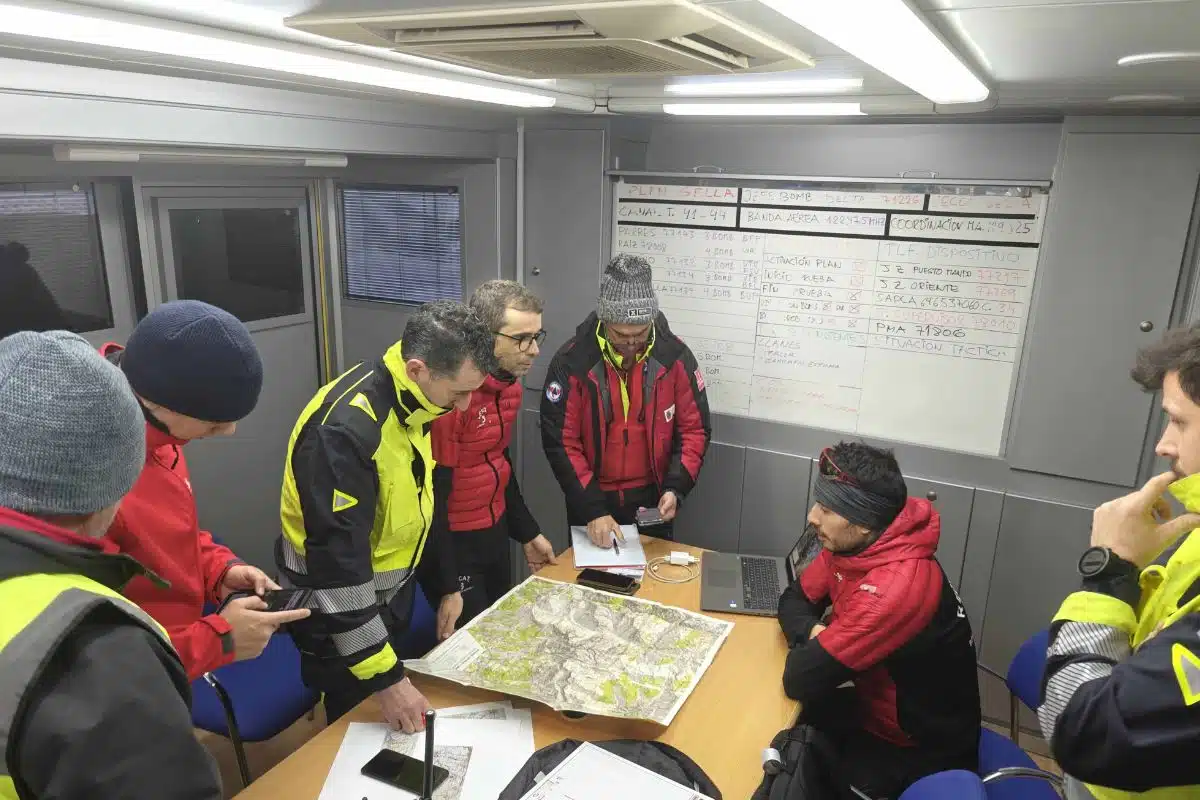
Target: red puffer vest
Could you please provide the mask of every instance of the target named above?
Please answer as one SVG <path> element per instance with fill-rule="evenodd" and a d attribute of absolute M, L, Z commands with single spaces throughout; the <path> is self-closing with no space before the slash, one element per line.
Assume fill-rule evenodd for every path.
<path fill-rule="evenodd" d="M 470 406 L 465 412 L 454 411 L 438 418 L 431 427 L 434 458 L 438 465 L 453 468 L 453 486 L 448 505 L 451 531 L 468 531 L 484 529 L 493 526 L 506 511 L 505 491 L 512 476 L 511 466 L 505 452 L 521 407 L 523 389 L 519 382 L 508 382 L 490 375 L 473 394 Z"/>

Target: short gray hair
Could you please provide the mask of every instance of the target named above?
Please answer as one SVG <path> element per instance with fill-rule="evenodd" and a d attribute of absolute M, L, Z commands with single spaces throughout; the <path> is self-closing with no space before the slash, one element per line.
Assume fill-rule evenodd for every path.
<path fill-rule="evenodd" d="M 406 324 L 403 335 L 401 353 L 404 360 L 416 359 L 424 362 L 431 372 L 440 377 L 456 375 L 465 361 L 470 359 L 481 372 L 490 373 L 494 366 L 494 336 L 475 312 L 463 303 L 444 300 L 422 305 Z"/>
<path fill-rule="evenodd" d="M 470 306 L 480 317 L 492 333 L 497 333 L 504 323 L 506 309 L 511 308 L 520 311 L 542 313 L 544 305 L 540 297 L 518 282 L 510 280 L 494 279 L 484 283 L 477 288 L 470 298 Z"/>

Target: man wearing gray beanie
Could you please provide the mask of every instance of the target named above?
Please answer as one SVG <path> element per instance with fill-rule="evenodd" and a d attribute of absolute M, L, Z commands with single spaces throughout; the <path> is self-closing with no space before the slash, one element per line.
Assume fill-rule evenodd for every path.
<path fill-rule="evenodd" d="M 640 256 L 621 254 L 609 262 L 601 281 L 597 312 L 589 315 L 551 361 L 541 403 L 542 438 L 545 452 L 565 495 L 570 526 L 586 526 L 590 541 L 605 549 L 624 539 L 620 526 L 635 524 L 642 508 L 659 518 L 645 532 L 671 539 L 672 523 L 681 502 L 697 481 L 711 433 L 704 379 L 693 352 L 669 329 L 666 317 L 659 311 L 650 262 Z"/>
<path fill-rule="evenodd" d="M 244 563 L 202 528 L 182 448 L 191 440 L 234 434 L 238 421 L 255 409 L 264 375 L 259 355 L 247 328 L 229 312 L 203 302 L 186 300 L 161 304 L 137 325 L 124 348 L 108 343 L 101 352 L 124 373 L 139 402 L 146 421 L 144 468 L 108 532 L 108 539 L 170 583 L 166 587 L 141 578 L 131 581 L 124 593 L 166 628 L 191 681 L 232 661 L 258 657 L 280 625 L 305 618 L 308 609 L 268 613 L 262 594 L 280 587 L 259 568 Z M 204 614 L 205 603 L 221 607 L 219 613 Z M 226 602 L 222 602 L 233 592 L 245 593 Z"/>
<path fill-rule="evenodd" d="M 141 470 L 144 449 L 143 416 L 121 373 L 74 333 L 54 331 L 46 333 L 20 332 L 0 340 L 0 674 L 5 679 L 0 701 L 0 752 L 0 798 L 54 798 L 72 800 L 118 797 L 140 800 L 170 796 L 202 799 L 222 797 L 219 776 L 205 748 L 194 738 L 189 711 L 190 687 L 184 670 L 163 628 L 118 592 L 134 577 L 161 580 L 101 537 Z"/>

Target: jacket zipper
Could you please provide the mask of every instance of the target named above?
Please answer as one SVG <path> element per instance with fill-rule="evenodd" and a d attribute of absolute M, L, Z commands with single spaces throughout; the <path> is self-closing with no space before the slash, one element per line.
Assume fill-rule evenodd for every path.
<path fill-rule="evenodd" d="M 496 497 L 500 490 L 500 482 L 499 473 L 490 457 L 485 453 L 485 459 L 493 473 L 495 485 L 491 501 L 488 508 L 492 526 L 496 526 L 497 520 L 495 509 Z M 495 397 L 496 413 L 500 429 L 500 436 L 498 443 L 504 441 L 504 422 L 501 409 L 500 398 L 499 392 Z"/>

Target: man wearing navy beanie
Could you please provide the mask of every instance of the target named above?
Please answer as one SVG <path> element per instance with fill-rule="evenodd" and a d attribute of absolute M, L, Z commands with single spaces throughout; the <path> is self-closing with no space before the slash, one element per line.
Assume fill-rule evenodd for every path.
<path fill-rule="evenodd" d="M 205 602 L 218 606 L 234 590 L 260 594 L 279 587 L 260 569 L 244 563 L 201 528 L 182 449 L 188 441 L 234 434 L 238 422 L 254 410 L 263 384 L 262 362 L 248 330 L 236 317 L 221 309 L 199 301 L 183 300 L 161 305 L 139 322 L 124 348 L 111 343 L 102 348 L 103 355 L 121 368 L 140 404 L 146 421 L 146 452 L 143 470 L 108 532 L 108 538 L 170 584 L 168 589 L 139 577 L 128 583 L 124 593 L 166 628 L 191 680 L 232 661 L 258 657 L 279 625 L 307 617 L 308 610 L 268 613 L 260 596 L 233 599 L 219 614 L 203 615 Z"/>

